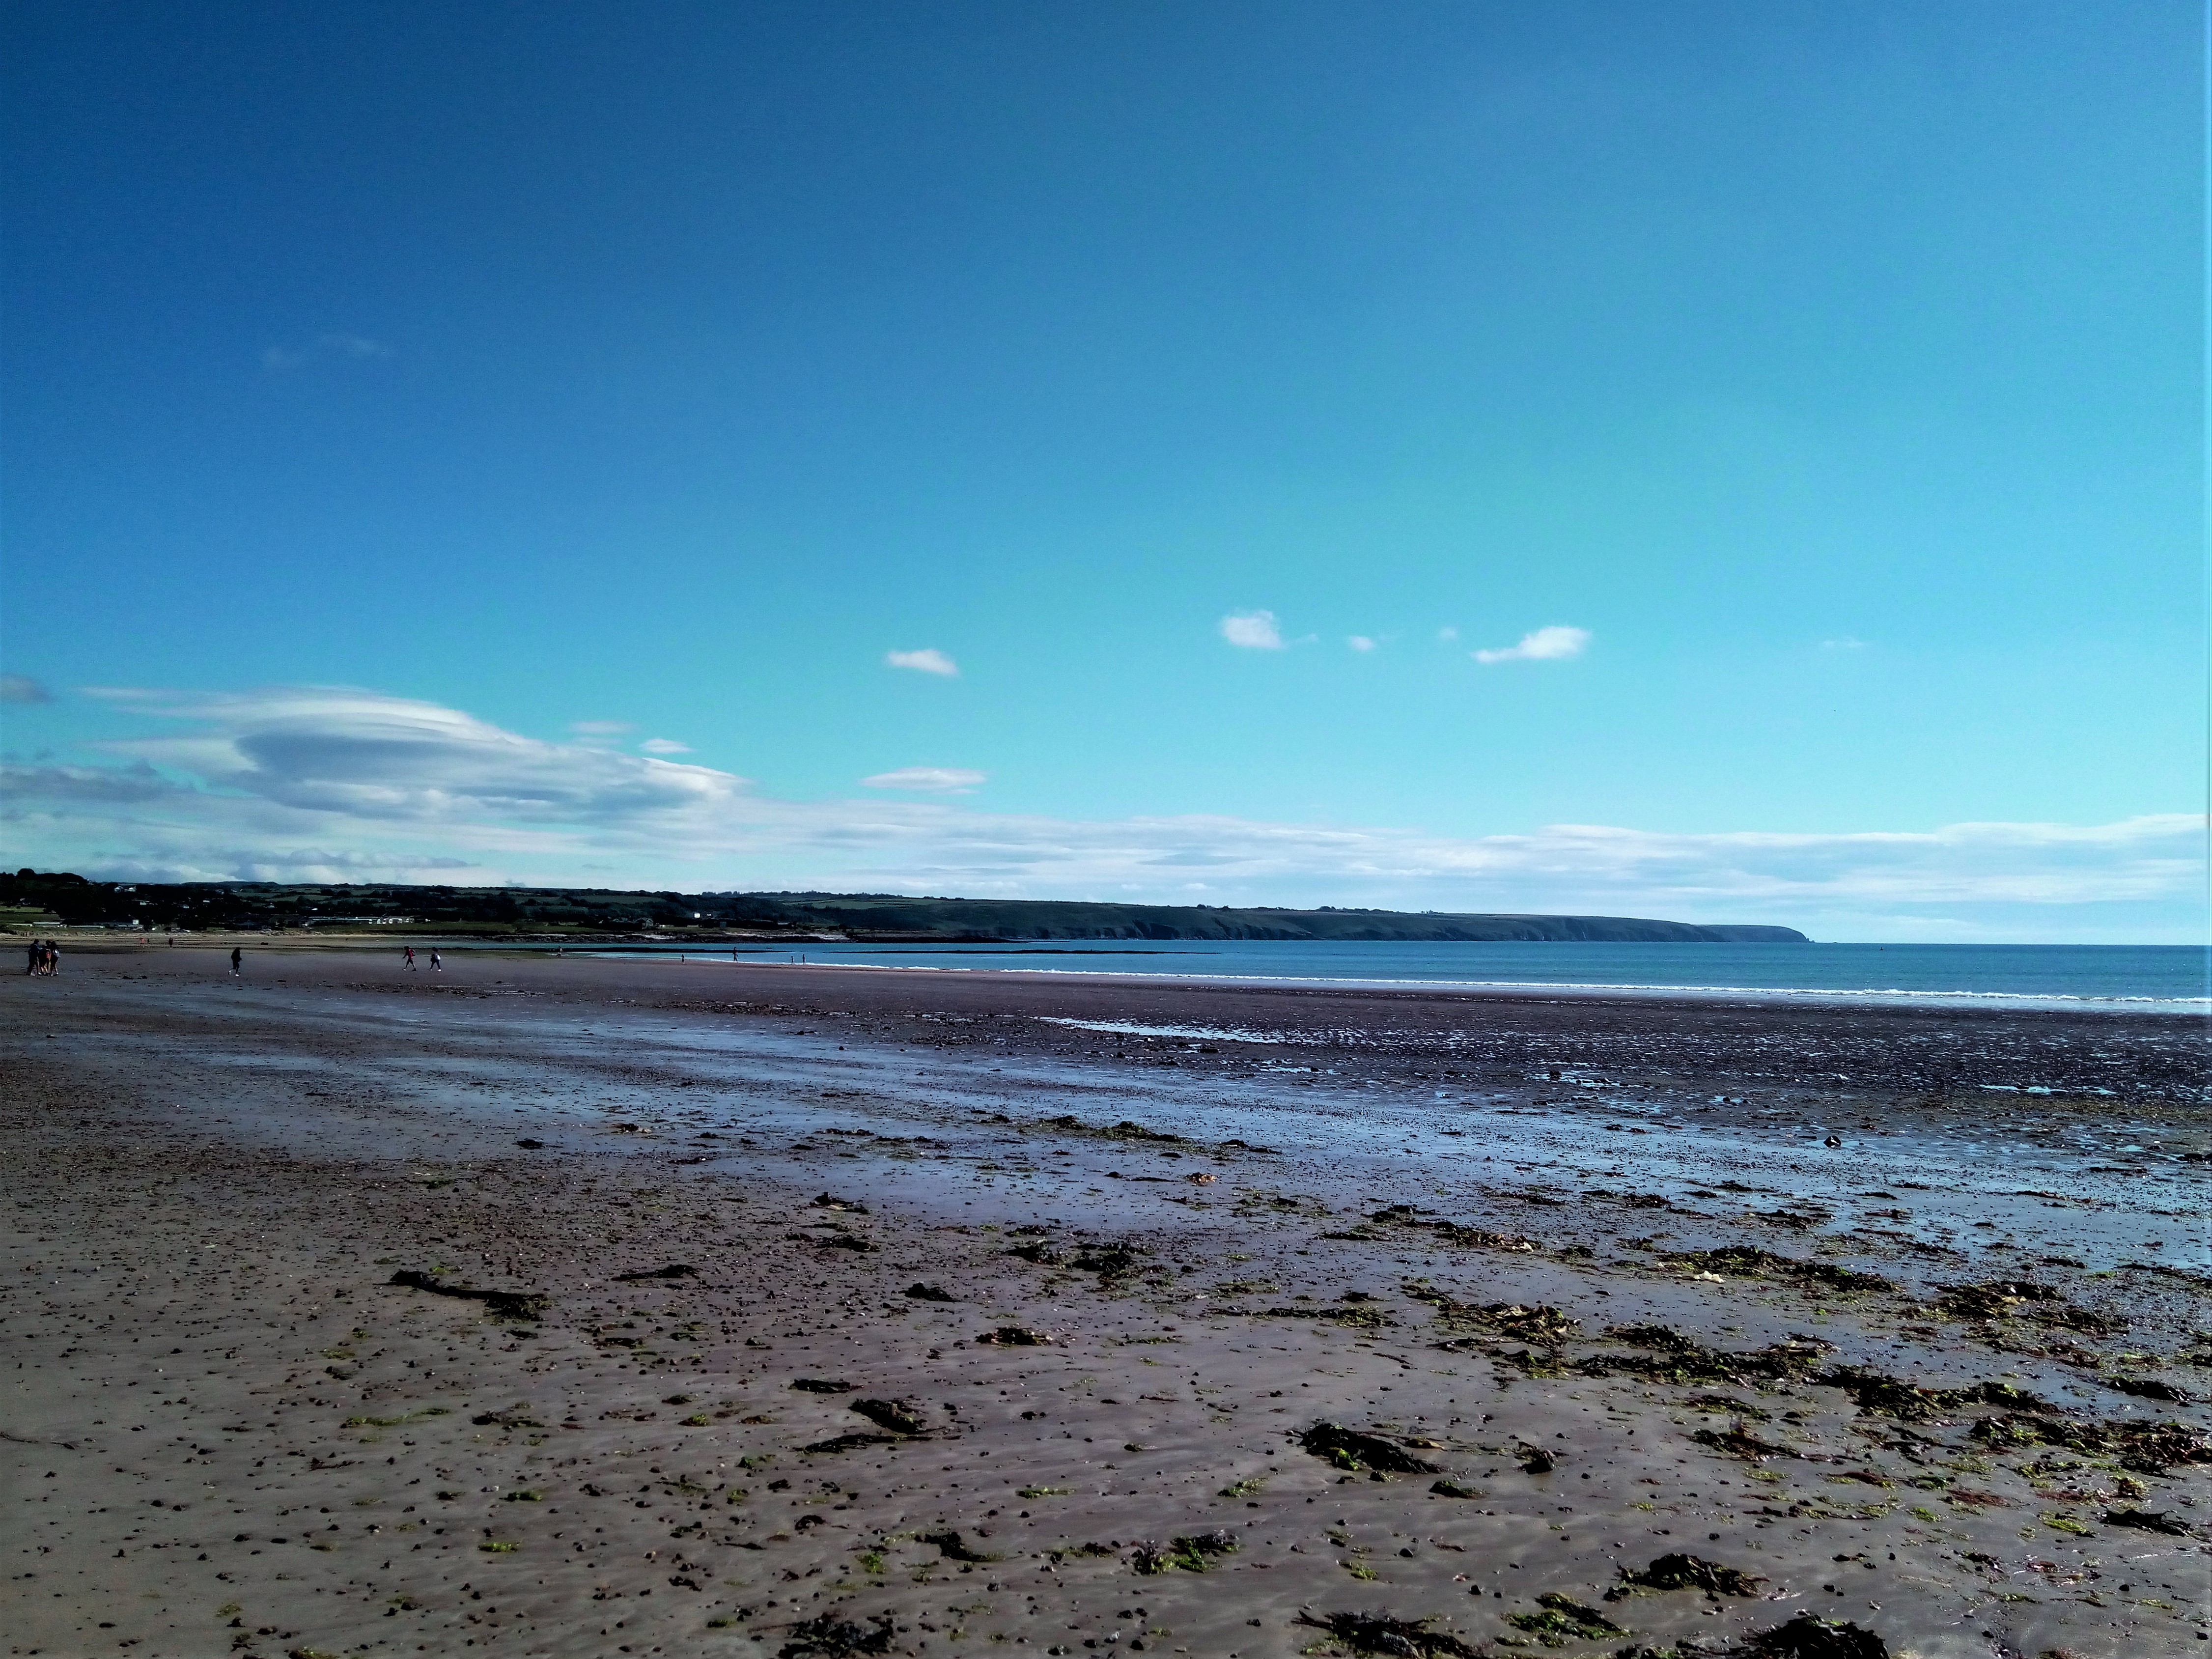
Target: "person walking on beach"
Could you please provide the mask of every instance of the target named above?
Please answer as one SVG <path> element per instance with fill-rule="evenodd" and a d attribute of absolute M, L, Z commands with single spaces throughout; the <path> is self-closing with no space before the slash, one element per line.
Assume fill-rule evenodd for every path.
<path fill-rule="evenodd" d="M 410 944 L 404 947 L 404 969 L 413 972 L 416 968 L 415 953 Z"/>
<path fill-rule="evenodd" d="M 58 941 L 48 940 L 46 955 L 46 973 L 49 977 L 58 974 L 60 955 Z"/>
<path fill-rule="evenodd" d="M 42 965 L 43 953 L 43 941 L 34 939 L 27 948 L 27 976 L 34 976 L 38 975 Z"/>
<path fill-rule="evenodd" d="M 440 951 L 434 946 L 429 954 L 430 966 L 434 971 L 442 972 L 442 958 Z"/>
<path fill-rule="evenodd" d="M 242 951 L 239 948 L 234 946 L 230 957 L 231 973 L 233 976 L 240 976 L 241 973 Z"/>

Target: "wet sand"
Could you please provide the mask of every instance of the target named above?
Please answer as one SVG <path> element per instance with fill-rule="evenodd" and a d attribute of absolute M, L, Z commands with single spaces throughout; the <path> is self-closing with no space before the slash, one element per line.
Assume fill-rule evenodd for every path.
<path fill-rule="evenodd" d="M 0 988 L 7 1143 L 7 1650 L 51 1655 L 1101 1653 L 1759 1653 L 1848 1637 L 1800 1620 L 1848 1621 L 1899 1655 L 2135 1655 L 2207 1652 L 2212 1455 L 2201 1026 L 2155 1016 L 1315 989 L 456 954 L 441 977 L 365 952 L 251 951 L 241 981 L 212 951 L 70 951 L 63 976 Z"/>

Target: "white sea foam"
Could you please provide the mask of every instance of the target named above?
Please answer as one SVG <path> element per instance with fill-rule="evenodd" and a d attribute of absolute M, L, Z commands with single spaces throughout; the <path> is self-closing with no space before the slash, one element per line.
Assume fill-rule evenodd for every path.
<path fill-rule="evenodd" d="M 1902 1001 L 2136 1012 L 2212 1012 L 2212 998 L 2164 998 L 2153 996 L 1887 988 L 1796 988 L 1533 981 L 1439 980 L 1404 978 L 1155 972 L 1135 975 L 1127 970 L 1021 967 L 949 968 L 867 963 L 834 957 L 808 965 L 872 969 L 889 972 L 1010 973 L 1085 977 L 1121 977 L 1215 985 L 1286 984 L 1432 990 L 1498 990 L 1597 995 L 1705 996 Z M 1161 1035 L 1195 1034 L 1165 1030 Z M 1268 1040 L 1247 1036 L 1235 1040 Z"/>
<path fill-rule="evenodd" d="M 1569 981 L 1214 972 L 1178 968 L 1138 969 L 1124 967 L 1054 966 L 998 963 L 978 966 L 860 961 L 831 948 L 802 965 L 900 972 L 990 973 L 1176 981 L 1215 985 L 1291 985 L 1365 988 L 1510 992 L 1526 994 L 1706 998 L 1723 997 L 2096 1012 L 2196 1013 L 2212 1012 L 2212 997 L 2109 993 L 1862 987 L 1815 987 L 1729 984 L 1682 984 L 1633 981 Z M 701 952 L 692 961 L 736 961 L 744 965 L 769 965 L 777 958 L 750 953 L 732 960 Z M 1142 1034 L 1170 1036 L 1209 1035 L 1194 1028 L 1140 1032 L 1135 1027 L 1101 1027 Z M 1255 1036 L 1215 1032 L 1232 1041 L 1266 1041 Z M 637 952 L 592 952 L 619 959 Z M 1165 952 L 1205 957 L 1207 952 Z"/>
<path fill-rule="evenodd" d="M 1150 1025 L 1127 1022 L 1099 1022 L 1054 1017 L 1039 1017 L 1041 1022 L 1088 1030 L 1128 1035 L 1167 1036 L 1248 1042 L 1277 1042 L 1283 1039 L 1255 1031 L 1217 1027 L 1173 1025 Z"/>

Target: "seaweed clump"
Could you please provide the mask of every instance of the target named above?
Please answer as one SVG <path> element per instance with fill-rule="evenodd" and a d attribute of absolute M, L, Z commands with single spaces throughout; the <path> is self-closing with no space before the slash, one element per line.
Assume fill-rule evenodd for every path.
<path fill-rule="evenodd" d="M 1072 1113 L 1040 1121 L 1037 1127 L 1061 1130 L 1068 1133 L 1092 1134 L 1122 1140 L 1181 1144 L 1187 1139 L 1178 1134 L 1154 1130 L 1129 1120 L 1122 1120 L 1110 1126 L 1093 1127 Z"/>
<path fill-rule="evenodd" d="M 1443 1474 L 1442 1468 L 1416 1458 L 1389 1439 L 1325 1421 L 1317 1423 L 1294 1437 L 1303 1449 L 1351 1473 L 1364 1470 L 1382 1474 Z"/>
<path fill-rule="evenodd" d="M 1617 1341 L 1647 1351 L 1638 1354 L 1594 1354 L 1577 1361 L 1575 1369 L 1583 1375 L 1597 1377 L 1629 1373 L 1658 1382 L 1742 1384 L 1750 1382 L 1775 1382 L 1799 1379 L 1810 1373 L 1828 1346 L 1809 1338 L 1794 1337 L 1757 1351 L 1735 1352 L 1713 1349 L 1666 1326 L 1611 1326 L 1605 1334 Z"/>
<path fill-rule="evenodd" d="M 1802 1613 L 1786 1624 L 1752 1634 L 1745 1651 L 1748 1659 L 1890 1659 L 1890 1650 L 1880 1635 L 1850 1621 L 1832 1621 Z"/>
<path fill-rule="evenodd" d="M 1758 1462 L 1772 1456 L 1796 1457 L 1802 1455 L 1792 1448 L 1761 1439 L 1751 1431 L 1747 1424 L 1738 1419 L 1725 1431 L 1698 1430 L 1690 1437 L 1693 1441 L 1749 1462 Z"/>
<path fill-rule="evenodd" d="M 544 1293 L 507 1291 L 476 1288 L 443 1282 L 430 1273 L 409 1269 L 395 1273 L 388 1282 L 392 1285 L 416 1289 L 443 1296 L 481 1302 L 492 1315 L 522 1319 L 541 1318 L 550 1305 L 550 1298 Z"/>
<path fill-rule="evenodd" d="M 1137 1248 L 1125 1243 L 1084 1245 L 1068 1265 L 1078 1271 L 1097 1273 L 1103 1283 L 1125 1276 L 1139 1264 L 1139 1253 Z"/>
<path fill-rule="evenodd" d="M 2186 1524 L 2166 1512 L 2155 1512 L 2133 1509 L 2106 1510 L 2100 1518 L 2105 1524 L 2154 1532 L 2167 1535 L 2185 1537 L 2193 1535 Z"/>
<path fill-rule="evenodd" d="M 1064 1560 L 1073 1559 L 1097 1559 L 1111 1557 L 1116 1553 L 1109 1544 L 1091 1541 L 1078 1544 L 1066 1545 L 1047 1552 L 1048 1558 L 1056 1565 Z"/>
<path fill-rule="evenodd" d="M 1417 1206 L 1395 1204 L 1376 1212 L 1367 1219 L 1371 1225 L 1413 1227 L 1431 1231 L 1442 1242 L 1460 1246 L 1529 1254 L 1541 1249 L 1537 1241 L 1442 1219 L 1421 1220 Z M 1364 1226 L 1350 1232 L 1322 1235 L 1326 1237 L 1375 1241 L 1380 1237 Z"/>
<path fill-rule="evenodd" d="M 916 1541 L 937 1547 L 944 1559 L 971 1564 L 984 1563 L 1000 1559 L 997 1555 L 975 1550 L 966 1543 L 957 1530 L 945 1530 L 916 1534 Z"/>
<path fill-rule="evenodd" d="M 1430 1286 L 1412 1283 L 1401 1287 L 1409 1297 L 1431 1304 L 1436 1308 L 1435 1324 L 1448 1330 L 1492 1332 L 1507 1339 L 1554 1346 L 1575 1329 L 1578 1322 L 1558 1308 L 1539 1304 L 1498 1303 L 1480 1304 L 1460 1302 Z"/>
<path fill-rule="evenodd" d="M 1239 1544 L 1231 1534 L 1218 1531 L 1193 1535 L 1178 1535 L 1164 1546 L 1155 1543 L 1139 1544 L 1131 1558 L 1134 1570 L 1141 1575 L 1155 1575 L 1177 1570 L 1200 1573 L 1209 1571 L 1213 1558 L 1236 1552 Z"/>
<path fill-rule="evenodd" d="M 1931 1305 L 1938 1311 L 1967 1322 L 1987 1322 L 2014 1315 L 2026 1304 L 2034 1304 L 2024 1316 L 2036 1323 L 2098 1335 L 2112 1335 L 2127 1330 L 2129 1321 L 2072 1305 L 2056 1289 L 2032 1282 L 1999 1280 L 1944 1287 Z"/>
<path fill-rule="evenodd" d="M 1507 1234 L 1445 1221 L 1426 1224 L 1438 1237 L 1446 1243 L 1471 1248 L 1486 1249 L 1516 1253 L 1533 1253 L 1541 1248 L 1536 1241 L 1521 1236 Z"/>
<path fill-rule="evenodd" d="M 1621 1584 L 1606 1594 L 1606 1600 L 1619 1600 L 1632 1589 L 1667 1590 L 1698 1589 L 1712 1596 L 1755 1597 L 1763 1578 L 1686 1553 L 1671 1553 L 1660 1557 L 1641 1570 L 1620 1569 Z"/>
<path fill-rule="evenodd" d="M 1670 1263 L 1702 1271 L 1741 1277 L 1767 1277 L 1846 1291 L 1893 1290 L 1893 1283 L 1882 1276 L 1824 1263 L 1789 1257 L 1754 1247 L 1735 1246 L 1698 1251 L 1671 1253 L 1663 1259 Z"/>
<path fill-rule="evenodd" d="M 777 1659 L 848 1659 L 848 1656 L 877 1656 L 890 1654 L 894 1632 L 893 1620 L 884 1614 L 871 1615 L 872 1629 L 830 1613 L 826 1613 L 791 1626 L 789 1641 L 779 1649 Z"/>
<path fill-rule="evenodd" d="M 2197 1396 L 2185 1389 L 2155 1378 L 2140 1378 L 2114 1376 L 2103 1378 L 2106 1386 L 2118 1392 L 2136 1397 L 2150 1399 L 2169 1403 L 2186 1405 L 2197 1403 Z"/>
<path fill-rule="evenodd" d="M 877 1399 L 865 1399 L 851 1403 L 849 1409 L 896 1435 L 917 1437 L 927 1432 L 925 1423 L 902 1401 Z"/>
<path fill-rule="evenodd" d="M 515 1407 L 503 1411 L 477 1414 L 471 1418 L 472 1424 L 480 1426 L 495 1426 L 510 1431 L 526 1428 L 542 1428 L 545 1425 L 529 1415 L 526 1408 Z"/>
<path fill-rule="evenodd" d="M 1390 1659 L 1482 1659 L 1481 1651 L 1449 1633 L 1430 1629 L 1432 1620 L 1407 1620 L 1381 1613 L 1346 1612 L 1317 1615 L 1302 1612 L 1297 1623 L 1324 1631 L 1358 1652 L 1389 1656 Z"/>
<path fill-rule="evenodd" d="M 1336 1306 L 1323 1304 L 1304 1307 L 1281 1306 L 1259 1310 L 1255 1316 L 1284 1318 L 1306 1318 L 1355 1328 L 1377 1329 L 1397 1323 L 1383 1310 L 1362 1305 Z"/>
<path fill-rule="evenodd" d="M 1863 1413 L 1914 1422 L 1976 1405 L 1991 1405 L 2003 1409 L 2053 1415 L 2062 1408 L 2029 1392 L 1997 1382 L 1984 1382 L 1960 1389 L 1934 1389 L 1907 1383 L 1887 1374 L 1862 1367 L 1850 1366 L 1832 1369 L 1812 1378 L 1814 1383 L 1842 1389 Z"/>
<path fill-rule="evenodd" d="M 1538 1596 L 1540 1612 L 1508 1614 L 1508 1622 L 1543 1639 L 1554 1638 L 1575 1641 L 1592 1641 L 1630 1633 L 1613 1622 L 1601 1611 L 1561 1593 L 1551 1592 Z"/>
<path fill-rule="evenodd" d="M 2122 1468 L 2142 1474 L 2163 1474 L 2170 1466 L 2212 1463 L 2212 1441 L 2200 1431 L 2182 1424 L 2122 1419 L 2086 1423 L 2014 1413 L 1977 1420 L 1969 1432 L 1972 1439 L 2000 1449 L 2053 1445 L 2087 1455 L 2113 1456 Z"/>

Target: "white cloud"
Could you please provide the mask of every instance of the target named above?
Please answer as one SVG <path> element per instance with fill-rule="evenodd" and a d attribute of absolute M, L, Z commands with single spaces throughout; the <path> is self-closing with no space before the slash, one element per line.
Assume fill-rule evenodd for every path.
<path fill-rule="evenodd" d="M 1355 652 L 1363 653 L 1371 652 L 1376 648 L 1376 641 L 1370 636 L 1355 635 L 1347 636 L 1346 642 L 1349 647 Z"/>
<path fill-rule="evenodd" d="M 868 776 L 859 780 L 863 786 L 875 788 L 940 793 L 967 793 L 987 781 L 987 773 L 966 769 L 908 767 Z"/>
<path fill-rule="evenodd" d="M 604 817 L 611 806 L 623 815 L 678 813 L 708 796 L 726 797 L 750 787 L 745 780 L 701 767 L 631 757 L 584 744 L 560 744 L 526 738 L 439 705 L 349 688 L 307 686 L 210 695 L 106 689 L 97 695 L 125 710 L 159 720 L 191 721 L 196 729 L 180 734 L 104 742 L 99 749 L 191 775 L 202 782 L 283 808 L 383 823 L 507 822 L 547 826 Z"/>
<path fill-rule="evenodd" d="M 1480 662 L 1488 664 L 1528 660 L 1559 660 L 1580 656 L 1592 636 L 1588 630 L 1576 627 L 1554 625 L 1540 628 L 1523 635 L 1517 644 L 1510 647 L 1477 650 L 1471 654 Z"/>
<path fill-rule="evenodd" d="M 603 738 L 620 736 L 635 729 L 634 723 L 617 720 L 582 720 L 571 722 L 568 730 L 581 738 Z"/>
<path fill-rule="evenodd" d="M 40 682 L 31 677 L 13 673 L 0 674 L 0 703 L 33 704 L 51 702 L 53 699 L 51 691 Z"/>
<path fill-rule="evenodd" d="M 664 738 L 653 738 L 643 741 L 638 745 L 641 751 L 651 755 L 664 756 L 693 752 L 690 746 L 678 741 Z"/>
<path fill-rule="evenodd" d="M 455 880 L 685 887 L 815 887 L 1040 897 L 1170 897 L 1199 873 L 1223 902 L 1362 903 L 1410 908 L 1651 915 L 1704 921 L 1778 921 L 1829 938 L 2197 938 L 2201 932 L 2205 827 L 2197 814 L 2148 815 L 2104 824 L 1960 823 L 1926 831 L 1656 833 L 1613 826 L 1560 824 L 1515 835 L 1454 835 L 1396 827 L 1276 823 L 1200 815 L 1082 820 L 979 811 L 949 799 L 780 801 L 726 771 L 592 746 L 528 738 L 440 705 L 344 688 L 283 687 L 229 695 L 118 690 L 101 694 L 115 708 L 171 729 L 98 745 L 100 763 L 0 768 L 0 862 L 140 879 Z M 908 769 L 906 776 L 976 777 L 957 769 Z"/>
<path fill-rule="evenodd" d="M 1437 630 L 1437 638 L 1440 641 L 1448 642 L 1457 641 L 1460 636 L 1460 630 L 1456 626 L 1446 625 Z"/>
<path fill-rule="evenodd" d="M 933 647 L 910 651 L 892 650 L 886 653 L 885 661 L 888 665 L 946 677 L 957 677 L 959 672 L 957 663 L 946 653 Z"/>
<path fill-rule="evenodd" d="M 1223 617 L 1218 625 L 1221 635 L 1233 647 L 1257 649 L 1283 649 L 1285 646 L 1274 613 L 1267 610 L 1257 610 L 1245 613 L 1233 613 Z"/>
<path fill-rule="evenodd" d="M 1843 636 L 1820 641 L 1820 649 L 1832 651 L 1854 651 L 1867 649 L 1867 642 L 1852 636 Z"/>

